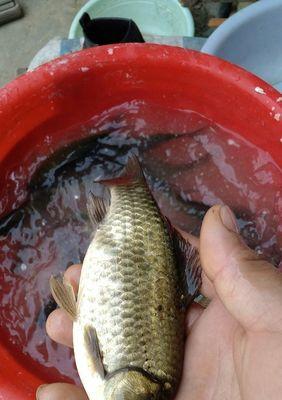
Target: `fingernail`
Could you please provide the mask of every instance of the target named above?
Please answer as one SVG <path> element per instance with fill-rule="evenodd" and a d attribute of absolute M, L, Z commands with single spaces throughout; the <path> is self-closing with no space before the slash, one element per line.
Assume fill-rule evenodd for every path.
<path fill-rule="evenodd" d="M 238 233 L 238 229 L 235 217 L 233 213 L 229 207 L 225 205 L 226 206 L 221 206 L 220 211 L 220 216 L 223 224 L 227 229 L 236 233 Z"/>
<path fill-rule="evenodd" d="M 40 386 L 39 386 L 36 392 L 36 400 L 40 400 L 40 394 L 41 394 L 43 389 L 47 386 L 48 386 L 48 384 L 44 384 Z"/>

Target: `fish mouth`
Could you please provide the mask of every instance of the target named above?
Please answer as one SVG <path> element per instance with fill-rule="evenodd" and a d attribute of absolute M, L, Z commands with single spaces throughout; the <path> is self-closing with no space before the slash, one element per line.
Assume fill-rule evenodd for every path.
<path fill-rule="evenodd" d="M 130 366 L 119 369 L 110 373 L 105 375 L 105 385 L 104 394 L 106 400 L 160 400 L 168 398 L 168 395 L 171 391 L 172 386 L 169 382 L 164 383 L 160 378 L 140 367 Z"/>
<path fill-rule="evenodd" d="M 106 374 L 105 379 L 105 380 L 109 380 L 113 377 L 119 374 L 124 373 L 131 371 L 134 371 L 139 373 L 156 383 L 163 385 L 163 381 L 152 373 L 145 370 L 141 367 L 133 366 L 126 366 Z"/>

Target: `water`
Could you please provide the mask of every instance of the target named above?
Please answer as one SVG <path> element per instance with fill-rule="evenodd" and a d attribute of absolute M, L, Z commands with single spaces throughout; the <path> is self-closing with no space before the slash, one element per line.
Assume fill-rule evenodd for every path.
<path fill-rule="evenodd" d="M 198 236 L 202 218 L 209 207 L 217 203 L 227 203 L 236 214 L 243 237 L 250 246 L 276 265 L 280 262 L 282 228 L 278 210 L 281 214 L 281 172 L 267 153 L 263 152 L 236 135 L 191 112 L 172 110 L 168 111 L 149 105 L 134 102 L 113 109 L 93 119 L 81 129 L 95 135 L 60 150 L 38 168 L 29 185 L 27 201 L 23 206 L 0 221 L 0 281 L 1 299 L 0 318 L 1 338 L 12 351 L 17 353 L 24 363 L 32 368 L 46 381 L 61 380 L 78 382 L 72 351 L 51 341 L 46 335 L 45 328 L 46 317 L 56 307 L 50 295 L 48 280 L 51 274 L 56 274 L 74 263 L 81 263 L 89 243 L 93 229 L 86 211 L 86 202 L 90 191 L 103 195 L 103 189 L 92 181 L 98 178 L 114 177 L 120 173 L 130 152 L 139 153 L 150 186 L 163 212 L 174 224 Z"/>

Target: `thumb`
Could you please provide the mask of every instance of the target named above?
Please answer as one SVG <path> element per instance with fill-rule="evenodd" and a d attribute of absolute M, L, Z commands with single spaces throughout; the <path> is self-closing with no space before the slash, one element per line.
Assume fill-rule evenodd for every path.
<path fill-rule="evenodd" d="M 252 250 L 247 247 L 238 233 L 235 217 L 228 206 L 214 206 L 207 213 L 203 222 L 200 238 L 200 255 L 203 268 L 207 276 L 213 283 L 218 296 L 226 308 L 245 329 L 253 331 L 277 331 L 282 332 L 282 320 L 281 316 L 282 306 L 282 274 L 269 263 L 260 259 Z"/>

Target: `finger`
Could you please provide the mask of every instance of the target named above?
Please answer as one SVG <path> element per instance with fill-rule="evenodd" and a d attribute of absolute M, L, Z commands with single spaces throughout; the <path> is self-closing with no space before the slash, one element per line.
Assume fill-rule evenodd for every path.
<path fill-rule="evenodd" d="M 37 390 L 36 395 L 36 400 L 60 400 L 64 399 L 71 400 L 88 400 L 88 397 L 83 389 L 74 385 L 61 383 L 53 383 L 55 384 L 44 385 L 40 386 Z"/>
<path fill-rule="evenodd" d="M 49 316 L 46 323 L 46 330 L 49 337 L 53 340 L 61 344 L 65 345 L 69 347 L 73 347 L 73 335 L 72 322 L 63 309 L 57 309 L 52 312 Z"/>
<path fill-rule="evenodd" d="M 241 237 L 239 236 L 234 215 L 228 207 L 224 206 L 215 206 L 208 211 L 204 219 L 201 231 L 200 242 L 200 252 L 202 265 L 206 274 L 214 286 L 218 296 L 229 311 L 242 325 L 245 329 L 254 330 L 282 331 L 282 321 L 281 317 L 282 299 L 282 275 L 270 264 L 258 258 L 256 254 L 245 245 Z"/>
<path fill-rule="evenodd" d="M 192 328 L 194 324 L 198 319 L 201 315 L 204 310 L 205 309 L 198 304 L 194 303 L 189 308 L 186 318 L 187 334 L 189 334 L 189 333 Z"/>
<path fill-rule="evenodd" d="M 70 282 L 74 289 L 75 294 L 77 294 L 78 290 L 80 277 L 81 273 L 81 265 L 79 264 L 74 264 L 67 269 L 64 274 L 64 278 L 69 282 Z"/>
<path fill-rule="evenodd" d="M 215 298 L 217 295 L 213 284 L 206 274 L 204 270 L 202 272 L 202 281 L 201 294 L 211 300 Z"/>

